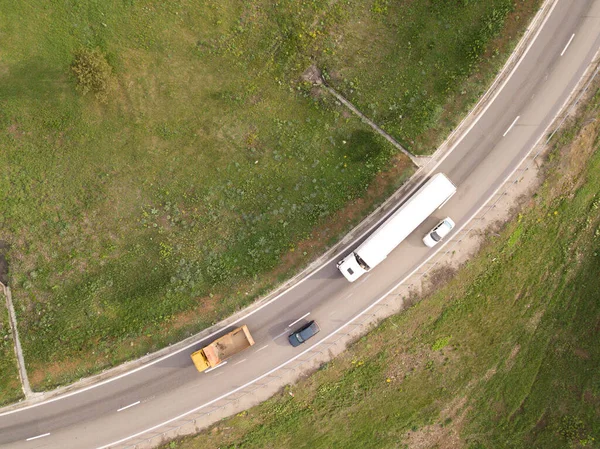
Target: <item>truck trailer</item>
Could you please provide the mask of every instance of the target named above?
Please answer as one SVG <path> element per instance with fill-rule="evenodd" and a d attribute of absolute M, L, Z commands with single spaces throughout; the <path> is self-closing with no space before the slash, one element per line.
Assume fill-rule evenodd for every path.
<path fill-rule="evenodd" d="M 442 172 L 433 176 L 416 192 L 357 248 L 338 263 L 337 267 L 349 282 L 354 281 L 380 263 L 411 233 L 427 218 L 437 209 L 441 208 L 456 192 L 456 187 Z"/>
<path fill-rule="evenodd" d="M 206 369 L 216 367 L 228 358 L 241 351 L 251 346 L 255 343 L 246 325 L 244 325 L 221 337 L 199 350 L 191 354 L 192 361 L 199 372 L 205 371 Z"/>

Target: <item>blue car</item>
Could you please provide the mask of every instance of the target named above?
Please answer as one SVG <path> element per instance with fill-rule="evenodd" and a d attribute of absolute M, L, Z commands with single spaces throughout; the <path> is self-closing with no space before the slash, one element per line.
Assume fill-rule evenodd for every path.
<path fill-rule="evenodd" d="M 296 347 L 303 343 L 307 340 L 315 335 L 321 330 L 315 321 L 311 321 L 293 333 L 288 337 L 290 344 L 294 347 Z"/>

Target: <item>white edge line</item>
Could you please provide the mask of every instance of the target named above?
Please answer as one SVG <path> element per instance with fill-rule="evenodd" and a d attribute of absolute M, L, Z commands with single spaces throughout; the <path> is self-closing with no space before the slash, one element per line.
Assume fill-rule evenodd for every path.
<path fill-rule="evenodd" d="M 137 405 L 141 403 L 141 401 L 138 401 L 136 402 L 121 408 L 116 411 L 119 412 L 125 410 L 129 408 Z"/>
<path fill-rule="evenodd" d="M 0 413 L 0 417 L 19 412 L 67 398 L 69 397 L 106 384 L 127 376 L 160 362 L 178 353 L 185 351 L 203 341 L 211 338 L 221 332 L 222 328 L 205 337 L 186 346 L 141 366 L 114 377 L 109 378 L 90 386 L 35 404 L 29 405 L 21 408 L 6 412 Z M 558 2 L 556 0 L 553 4 L 532 39 L 527 46 L 521 57 L 484 108 L 462 134 L 460 138 L 455 142 L 447 152 L 431 169 L 429 173 L 433 172 L 450 154 L 460 143 L 485 113 L 509 81 L 533 45 L 549 19 Z M 354 242 L 362 238 L 371 231 L 394 212 L 396 208 L 392 208 L 389 212 L 355 239 L 342 250 L 321 265 L 310 274 L 274 297 L 242 317 L 230 323 L 228 323 L 226 327 L 234 325 L 247 318 L 278 299 L 311 278 L 315 274 L 345 253 L 353 246 Z M 411 195 L 419 187 L 417 185 L 400 199 L 403 200 Z"/>
<path fill-rule="evenodd" d="M 478 122 L 493 103 L 511 79 L 517 69 L 525 58 L 549 19 L 559 1 L 555 1 L 550 8 L 546 16 L 540 25 L 535 34 L 523 52 L 520 59 L 515 64 L 507 76 L 499 86 L 497 90 L 474 120 L 464 131 L 454 144 L 450 148 L 447 152 L 432 168 L 430 172 L 433 172 L 455 149 Z M 479 101 L 473 108 L 472 111 L 479 105 Z M 463 120 L 464 121 L 469 117 L 469 113 Z M 460 123 L 456 129 L 458 129 L 462 123 Z M 507 62 L 509 62 L 510 56 Z"/>
<path fill-rule="evenodd" d="M 505 137 L 510 131 L 516 123 L 520 117 L 521 116 L 517 116 L 505 132 L 502 136 L 503 137 Z"/>
<path fill-rule="evenodd" d="M 307 313 L 298 319 L 288 325 L 287 327 L 290 328 L 295 324 L 297 323 L 308 316 L 309 314 L 310 316 L 310 312 Z"/>
<path fill-rule="evenodd" d="M 229 392 L 204 404 L 168 420 L 123 439 L 116 441 L 104 446 L 97 447 L 96 449 L 107 449 L 111 447 L 154 430 L 175 421 L 215 403 L 222 399 L 234 394 L 252 384 L 268 376 L 274 372 L 296 360 L 339 332 L 376 306 L 398 287 L 414 274 L 453 239 L 448 239 L 438 249 L 428 257 L 412 271 L 376 300 L 340 327 L 329 334 L 313 345 L 295 356 L 264 374 Z M 530 149 L 521 160 L 505 178 L 488 198 L 465 222 L 461 227 L 456 230 L 455 236 L 481 211 L 514 174 L 519 167 L 526 159 L 544 136 L 552 121 L 544 130 Z"/>
<path fill-rule="evenodd" d="M 144 434 L 186 416 L 214 403 L 223 398 L 233 394 L 267 376 L 284 366 L 294 361 L 340 331 L 375 306 L 426 263 L 453 239 L 450 239 L 445 242 L 421 264 L 410 273 L 387 292 L 365 309 L 349 321 L 314 345 L 290 359 L 286 362 L 253 380 L 233 390 L 226 394 L 187 412 L 169 420 L 145 430 L 115 442 L 96 448 L 99 449 L 106 449 L 113 445 L 118 444 Z M 488 204 L 490 200 L 504 185 L 528 156 L 542 138 L 553 121 L 552 121 L 531 147 L 531 148 L 505 179 L 488 199 L 487 201 L 482 204 L 460 228 L 456 230 L 455 235 L 459 232 Z M 287 292 L 303 282 L 311 276 L 308 276 L 247 315 L 246 317 L 254 313 L 274 301 Z M 523 54 L 523 58 L 531 47 L 557 3 L 554 3 L 545 19 L 528 47 Z M 159 360 L 150 363 L 115 378 L 110 379 L 104 382 L 105 383 L 132 373 L 158 362 Z M 194 343 L 162 358 L 160 360 L 189 348 L 197 343 Z M 317 272 L 341 254 L 341 252 L 313 272 Z M 355 241 L 361 238 L 380 222 L 378 222 L 372 227 L 355 240 Z M 37 406 L 42 404 L 35 404 L 16 411 L 23 410 Z M 440 164 L 444 157 L 432 168 L 431 172 Z M 44 402 L 46 403 L 66 397 L 65 396 Z M 40 438 L 50 434 L 45 434 L 33 438 Z M 85 390 L 82 389 L 71 394 L 76 394 Z M 245 317 L 243 317 L 231 324 L 235 324 Z M 264 349 L 269 345 L 266 345 L 256 351 Z M 502 89 L 509 79 L 499 88 Z M 512 76 L 514 69 L 512 70 L 508 78 Z M 3 416 L 13 412 L 9 412 L 0 415 Z M 467 134 L 473 125 L 468 128 Z M 497 95 L 495 95 L 491 101 L 493 101 Z M 481 112 L 480 117 L 486 111 Z M 452 149 L 459 143 L 457 142 Z M 94 388 L 89 386 L 87 389 Z M 209 338 L 210 336 L 204 337 Z"/>
<path fill-rule="evenodd" d="M 204 371 L 205 374 L 208 374 L 210 372 L 214 371 L 214 370 L 219 368 L 223 366 L 229 362 L 225 361 L 224 361 L 219 364 Z"/>
<path fill-rule="evenodd" d="M 46 433 L 34 437 L 28 438 L 27 437 L 26 441 L 30 441 L 41 438 L 45 437 L 50 435 L 50 433 Z"/>
<path fill-rule="evenodd" d="M 569 40 L 560 54 L 561 58 L 562 57 L 571 43 L 574 37 L 575 37 L 575 33 L 573 33 Z"/>

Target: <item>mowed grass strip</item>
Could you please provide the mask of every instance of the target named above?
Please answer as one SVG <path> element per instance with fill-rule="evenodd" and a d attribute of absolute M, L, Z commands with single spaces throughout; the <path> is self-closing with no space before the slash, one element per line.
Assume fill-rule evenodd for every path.
<path fill-rule="evenodd" d="M 399 27 L 411 27 L 410 21 L 393 19 L 398 13 L 420 18 L 421 2 L 402 2 L 402 12 L 394 5 L 358 2 L 273 2 L 251 1 L 110 2 L 75 4 L 66 1 L 21 3 L 2 7 L 0 26 L 3 41 L 0 92 L 0 162 L 4 169 L 0 182 L 0 239 L 10 242 L 11 281 L 27 366 L 34 390 L 56 386 L 164 346 L 212 324 L 245 305 L 303 265 L 337 239 L 413 172 L 409 164 L 395 149 L 328 97 L 301 80 L 302 73 L 313 63 L 333 74 L 337 68 L 360 67 L 353 56 L 366 51 L 401 59 L 388 45 L 397 45 Z M 456 42 L 434 32 L 440 20 L 460 28 L 462 15 L 475 22 L 494 13 L 496 3 L 462 1 L 441 9 L 434 20 L 424 22 L 412 44 L 434 41 L 437 54 L 458 55 L 454 65 L 468 64 L 442 103 L 461 96 L 467 79 L 473 81 L 473 93 L 486 83 L 476 81 L 474 59 L 465 58 Z M 97 49 L 113 69 L 105 103 L 77 91 L 70 67 L 81 48 Z M 368 33 L 378 23 L 388 39 L 349 39 L 348 31 Z M 479 49 L 482 56 L 508 16 L 502 12 Z M 398 80 L 410 78 L 422 61 L 409 59 Z M 363 73 L 366 85 L 376 86 L 383 68 Z M 363 11 L 364 24 L 356 23 L 355 11 Z M 422 120 L 412 112 L 402 120 Z M 428 71 L 430 84 L 437 72 Z"/>
<path fill-rule="evenodd" d="M 397 448 L 462 447 L 471 449 L 596 447 L 600 438 L 600 385 L 598 375 L 600 363 L 600 183 L 597 174 L 600 169 L 600 124 L 595 119 L 600 109 L 600 89 L 575 124 L 555 141 L 544 184 L 525 210 L 496 237 L 489 237 L 478 257 L 467 264 L 444 288 L 402 313 L 391 318 L 354 344 L 348 351 L 296 385 L 289 386 L 277 397 L 212 427 L 198 436 L 172 442 L 164 447 L 182 449 L 219 448 Z"/>

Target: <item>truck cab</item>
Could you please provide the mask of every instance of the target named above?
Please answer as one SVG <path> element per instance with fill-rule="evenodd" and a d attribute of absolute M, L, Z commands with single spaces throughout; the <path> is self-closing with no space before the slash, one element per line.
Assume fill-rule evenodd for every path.
<path fill-rule="evenodd" d="M 337 263 L 337 267 L 349 282 L 353 282 L 361 276 L 368 271 L 368 267 L 360 259 L 356 253 L 354 251 Z"/>

